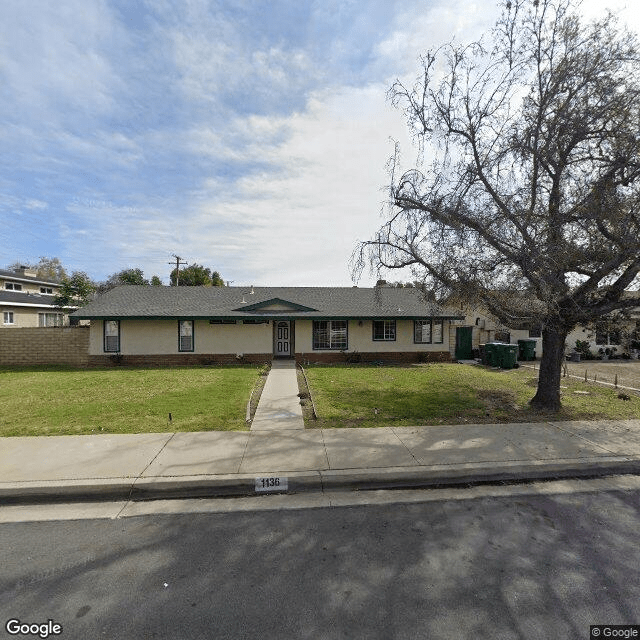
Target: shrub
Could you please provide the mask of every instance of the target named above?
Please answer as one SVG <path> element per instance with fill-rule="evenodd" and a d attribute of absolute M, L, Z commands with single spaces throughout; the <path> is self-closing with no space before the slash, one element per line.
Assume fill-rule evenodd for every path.
<path fill-rule="evenodd" d="M 586 341 L 577 340 L 576 343 L 575 350 L 581 355 L 581 359 L 594 359 L 595 357 L 593 353 L 590 349 L 590 342 Z"/>

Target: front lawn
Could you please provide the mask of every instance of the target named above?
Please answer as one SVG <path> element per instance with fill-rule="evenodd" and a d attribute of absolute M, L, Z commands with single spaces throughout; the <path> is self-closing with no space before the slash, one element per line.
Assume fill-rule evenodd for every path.
<path fill-rule="evenodd" d="M 561 379 L 563 410 L 558 414 L 539 413 L 530 409 L 527 403 L 535 394 L 538 372 L 524 368 L 500 371 L 484 367 L 454 364 L 430 364 L 407 367 L 343 365 L 333 366 L 311 366 L 305 369 L 318 415 L 318 421 L 307 420 L 308 427 L 364 427 L 445 424 L 525 422 L 553 419 L 558 420 L 625 419 L 639 417 L 640 397 L 632 395 L 629 401 L 619 400 L 617 390 L 569 378 Z"/>
<path fill-rule="evenodd" d="M 0 436 L 51 435 L 226 430 L 246 429 L 245 418 L 246 406 L 261 371 L 257 366 L 240 366 L 209 367 L 76 369 L 63 367 L 35 367 L 16 369 L 0 368 Z"/>

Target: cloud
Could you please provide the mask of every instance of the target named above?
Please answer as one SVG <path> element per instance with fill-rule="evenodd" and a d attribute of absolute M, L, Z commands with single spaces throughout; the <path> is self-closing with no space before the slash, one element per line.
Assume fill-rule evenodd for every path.
<path fill-rule="evenodd" d="M 0 139 L 9 152 L 0 158 L 0 213 L 9 220 L 0 231 L 0 253 L 23 256 L 58 255 L 69 270 L 81 269 L 100 279 L 125 267 L 140 267 L 167 280 L 171 252 L 213 268 L 237 284 L 350 284 L 349 258 L 357 240 L 368 239 L 378 227 L 387 176 L 384 165 L 394 149 L 390 138 L 400 140 L 407 168 L 416 158 L 402 114 L 387 103 L 386 90 L 397 77 L 411 84 L 419 70 L 417 55 L 454 37 L 463 43 L 477 38 L 494 23 L 498 4 L 458 0 L 414 3 L 332 0 L 323 2 L 215 3 L 203 0 L 139 0 L 66 0 L 61 4 L 4 0 L 0 5 L 0 107 L 3 117 Z"/>
<path fill-rule="evenodd" d="M 12 109 L 8 111 L 6 102 L 2 105 L 6 115 L 23 118 L 29 115 L 46 127 L 51 121 L 64 121 L 78 112 L 96 115 L 111 113 L 116 106 L 113 96 L 113 86 L 118 84 L 118 76 L 110 62 L 106 49 L 118 43 L 118 36 L 109 12 L 102 2 L 69 1 L 53 5 L 47 2 L 18 2 L 7 0 L 0 11 L 0 56 L 5 95 L 11 96 Z"/>
<path fill-rule="evenodd" d="M 209 256 L 208 260 L 220 260 L 212 265 L 232 279 L 257 284 L 350 284 L 348 261 L 356 239 L 363 239 L 378 226 L 378 215 L 384 194 L 380 190 L 387 179 L 383 166 L 392 149 L 389 135 L 403 136 L 404 127 L 400 117 L 385 101 L 385 86 L 376 84 L 362 88 L 345 88 L 338 91 L 326 91 L 313 96 L 304 112 L 277 119 L 270 126 L 261 122 L 259 129 L 273 132 L 278 138 L 283 130 L 289 134 L 276 144 L 267 144 L 265 151 L 269 164 L 268 170 L 248 174 L 237 180 L 229 199 L 216 192 L 218 184 L 203 183 L 203 194 L 210 188 L 210 197 L 204 196 L 191 215 L 189 244 L 202 260 L 207 253 L 206 229 L 219 240 L 216 255 Z M 245 123 L 248 132 L 259 124 L 255 120 Z M 227 228 L 217 228 L 217 222 L 225 222 Z M 253 147 L 249 144 L 243 153 L 249 152 Z"/>

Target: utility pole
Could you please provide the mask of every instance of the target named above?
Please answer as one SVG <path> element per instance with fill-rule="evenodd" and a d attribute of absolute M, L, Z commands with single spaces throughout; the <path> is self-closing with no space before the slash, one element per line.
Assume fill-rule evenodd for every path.
<path fill-rule="evenodd" d="M 179 268 L 181 263 L 186 265 L 186 261 L 181 258 L 182 257 L 175 255 L 177 254 L 172 254 L 172 255 L 176 260 L 176 286 L 179 286 Z M 173 265 L 173 261 L 167 264 Z"/>

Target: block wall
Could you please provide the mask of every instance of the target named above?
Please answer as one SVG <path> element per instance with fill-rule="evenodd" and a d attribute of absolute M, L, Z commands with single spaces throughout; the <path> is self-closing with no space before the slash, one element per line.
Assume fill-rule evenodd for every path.
<path fill-rule="evenodd" d="M 85 326 L 78 327 L 24 328 L 16 328 L 0 331 L 0 366 L 15 365 L 24 366 L 46 364 L 62 364 L 81 367 L 87 366 L 89 350 L 89 327 Z"/>

